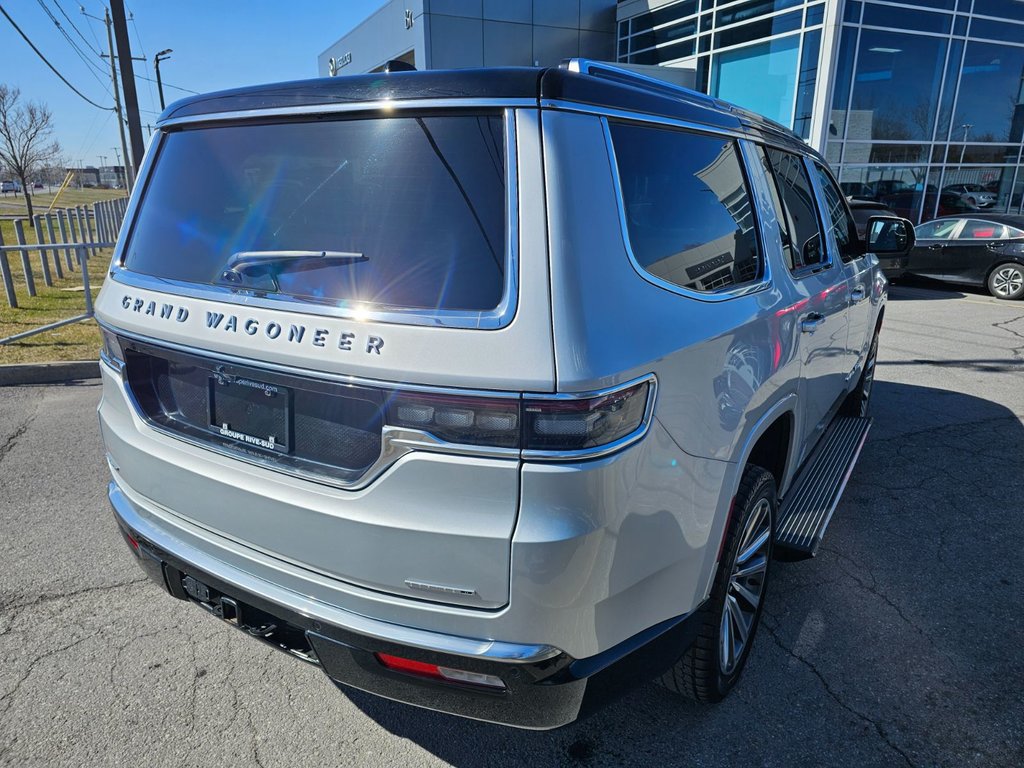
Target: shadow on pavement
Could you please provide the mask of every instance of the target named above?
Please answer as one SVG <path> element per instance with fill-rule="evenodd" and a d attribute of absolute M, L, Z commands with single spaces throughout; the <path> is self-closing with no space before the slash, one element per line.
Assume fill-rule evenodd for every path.
<path fill-rule="evenodd" d="M 1011 736 L 1023 713 L 1014 680 L 1024 679 L 1024 658 L 1019 649 L 1019 607 L 1024 599 L 1024 579 L 1019 572 L 1019 543 L 1024 535 L 1020 504 L 1024 488 L 1024 429 L 1018 416 L 999 403 L 947 390 L 877 381 L 872 408 L 876 423 L 816 560 L 776 564 L 763 624 L 742 681 L 724 703 L 714 706 L 694 705 L 647 682 L 588 719 L 550 732 L 520 731 L 416 709 L 345 688 L 353 703 L 381 726 L 455 766 L 504 765 L 802 764 L 813 756 L 836 765 L 961 764 L 965 749 L 987 764 L 1000 764 L 1022 746 Z"/>

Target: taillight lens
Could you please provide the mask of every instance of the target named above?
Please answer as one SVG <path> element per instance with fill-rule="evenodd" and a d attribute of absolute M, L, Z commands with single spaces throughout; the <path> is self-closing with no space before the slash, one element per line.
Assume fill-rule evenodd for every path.
<path fill-rule="evenodd" d="M 102 345 L 102 351 L 104 356 L 115 365 L 119 366 L 124 364 L 123 353 L 119 341 L 116 335 L 106 329 L 101 327 Z"/>
<path fill-rule="evenodd" d="M 644 423 L 651 386 L 649 381 L 644 381 L 624 389 L 585 399 L 524 399 L 524 450 L 570 452 L 602 447 L 616 442 L 638 431 Z"/>
<path fill-rule="evenodd" d="M 443 441 L 460 444 L 525 450 L 542 454 L 577 453 L 605 447 L 639 432 L 644 425 L 653 386 L 653 376 L 613 392 L 582 398 L 568 396 L 532 397 L 521 399 L 441 395 L 429 393 L 405 392 L 394 393 L 389 400 L 387 421 L 388 425 L 426 432 Z"/>
<path fill-rule="evenodd" d="M 520 400 L 513 398 L 464 397 L 410 392 L 394 394 L 389 401 L 387 423 L 393 426 L 410 428 L 427 432 L 444 441 L 469 445 L 481 445 L 510 448 L 518 448 L 520 431 Z"/>

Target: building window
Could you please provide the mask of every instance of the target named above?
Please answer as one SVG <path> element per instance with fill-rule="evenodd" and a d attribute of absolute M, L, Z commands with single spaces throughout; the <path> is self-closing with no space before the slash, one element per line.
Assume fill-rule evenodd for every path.
<path fill-rule="evenodd" d="M 748 188 L 735 140 L 683 131 L 612 122 L 610 128 L 621 187 L 622 203 L 630 246 L 638 266 L 657 279 L 674 286 L 700 292 L 729 290 L 758 281 L 762 272 L 762 262 Z"/>
<path fill-rule="evenodd" d="M 939 92 L 946 60 L 946 39 L 870 29 L 863 29 L 860 36 L 851 107 L 846 126 L 846 139 L 851 140 L 887 140 L 891 141 L 930 140 L 933 134 Z"/>
<path fill-rule="evenodd" d="M 785 125 L 792 125 L 797 83 L 800 37 L 795 35 L 717 54 L 714 58 L 712 77 L 712 95 L 737 104 Z"/>
<path fill-rule="evenodd" d="M 796 111 L 793 123 L 793 130 L 804 139 L 809 138 L 810 134 L 813 112 L 814 97 L 817 77 L 821 35 L 820 29 L 805 33 L 803 40 L 797 92 Z"/>
<path fill-rule="evenodd" d="M 951 140 L 983 142 L 1013 142 L 1019 145 L 1024 137 L 1024 48 L 969 41 L 963 63 L 960 88 L 951 129 Z"/>

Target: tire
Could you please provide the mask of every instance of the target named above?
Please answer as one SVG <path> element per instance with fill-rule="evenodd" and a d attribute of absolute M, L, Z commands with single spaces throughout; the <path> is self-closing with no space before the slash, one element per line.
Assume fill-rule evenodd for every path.
<path fill-rule="evenodd" d="M 998 299 L 1015 300 L 1024 297 L 1024 265 L 1007 261 L 995 267 L 990 274 L 987 281 L 987 286 L 990 293 Z"/>
<path fill-rule="evenodd" d="M 726 534 L 722 558 L 708 599 L 699 610 L 696 618 L 700 623 L 698 638 L 659 680 L 662 687 L 700 703 L 714 703 L 722 700 L 735 685 L 747 661 L 761 616 L 772 559 L 774 525 L 778 506 L 776 484 L 773 475 L 761 467 L 749 464 L 744 471 Z M 745 592 L 757 599 L 756 603 Z"/>
<path fill-rule="evenodd" d="M 848 394 L 840 409 L 840 413 L 847 416 L 866 417 L 870 410 L 870 400 L 872 392 L 877 358 L 879 335 L 877 330 L 873 336 L 864 367 L 856 387 Z"/>

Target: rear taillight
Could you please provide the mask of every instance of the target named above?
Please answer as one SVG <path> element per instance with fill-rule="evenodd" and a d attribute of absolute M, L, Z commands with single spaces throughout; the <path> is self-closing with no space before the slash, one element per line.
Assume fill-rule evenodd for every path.
<path fill-rule="evenodd" d="M 569 395 L 531 396 L 520 398 L 498 398 L 486 396 L 458 396 L 413 392 L 398 392 L 391 396 L 387 409 L 387 425 L 425 432 L 442 441 L 454 444 L 524 450 L 532 458 L 574 458 L 589 452 L 599 453 L 633 437 L 639 437 L 647 423 L 653 398 L 654 378 L 650 376 L 612 391 L 582 396 Z"/>
<path fill-rule="evenodd" d="M 102 345 L 102 354 L 104 358 L 116 367 L 123 366 L 124 362 L 123 354 L 119 339 L 116 335 L 106 329 L 101 327 Z"/>
<path fill-rule="evenodd" d="M 387 411 L 387 423 L 392 426 L 409 428 L 427 432 L 443 441 L 460 444 L 513 448 L 519 448 L 520 420 L 520 400 L 516 398 L 499 398 L 443 395 L 411 392 L 401 392 L 391 396 Z"/>
<path fill-rule="evenodd" d="M 573 452 L 606 447 L 639 432 L 644 425 L 650 397 L 651 382 L 646 380 L 623 389 L 586 398 L 527 399 L 523 401 L 524 423 L 524 451 L 542 451 Z"/>

